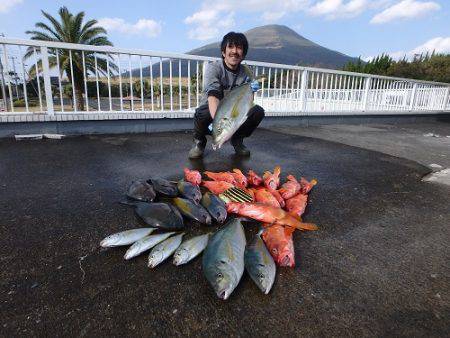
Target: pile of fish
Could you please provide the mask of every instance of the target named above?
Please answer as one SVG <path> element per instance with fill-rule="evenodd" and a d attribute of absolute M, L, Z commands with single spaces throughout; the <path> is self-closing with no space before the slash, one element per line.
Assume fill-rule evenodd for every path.
<path fill-rule="evenodd" d="M 130 246 L 125 254 L 124 259 L 128 260 L 150 250 L 148 258 L 148 266 L 153 268 L 171 256 L 175 265 L 186 264 L 204 251 L 202 264 L 204 274 L 220 299 L 227 299 L 239 283 L 245 269 L 264 294 L 268 294 L 274 282 L 276 271 L 276 265 L 294 267 L 295 263 L 292 235 L 295 230 L 317 230 L 315 224 L 302 222 L 301 217 L 305 210 L 309 193 L 316 181 L 308 181 L 303 177 L 298 180 L 292 175 L 287 175 L 287 181 L 280 186 L 281 167 L 276 167 L 273 172 L 266 171 L 261 177 L 251 169 L 246 176 L 238 168 L 230 172 L 204 172 L 205 180 L 200 172 L 184 168 L 184 179 L 175 182 L 159 178 L 133 182 L 126 193 L 127 200 L 120 203 L 133 206 L 136 214 L 148 227 L 123 231 L 106 237 L 99 244 L 103 247 Z M 190 228 L 193 221 L 207 226 L 220 225 L 219 229 L 213 234 L 210 227 L 206 234 L 192 237 L 183 241 L 183 237 Z M 247 245 L 242 221 L 255 220 L 261 223 L 261 229 Z M 156 234 L 152 233 L 161 230 Z"/>

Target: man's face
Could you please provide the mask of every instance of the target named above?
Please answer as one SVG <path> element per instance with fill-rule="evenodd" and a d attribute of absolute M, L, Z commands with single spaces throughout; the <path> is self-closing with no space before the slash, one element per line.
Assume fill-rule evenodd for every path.
<path fill-rule="evenodd" d="M 227 44 L 225 51 L 226 52 L 222 52 L 226 65 L 231 68 L 234 69 L 238 66 L 243 59 L 243 47 L 241 46 L 236 45 L 232 44 Z"/>

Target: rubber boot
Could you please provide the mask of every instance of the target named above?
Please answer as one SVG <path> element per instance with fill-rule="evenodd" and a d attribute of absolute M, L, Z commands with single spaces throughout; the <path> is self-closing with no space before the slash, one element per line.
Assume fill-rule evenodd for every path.
<path fill-rule="evenodd" d="M 206 142 L 202 141 L 203 140 L 194 139 L 194 143 L 192 148 L 190 150 L 188 156 L 191 159 L 195 159 L 203 157 L 204 150 L 206 145 Z"/>
<path fill-rule="evenodd" d="M 243 143 L 243 139 L 241 138 L 232 138 L 231 143 L 233 146 L 235 150 L 235 153 L 240 156 L 250 156 L 250 152 L 247 148 Z"/>

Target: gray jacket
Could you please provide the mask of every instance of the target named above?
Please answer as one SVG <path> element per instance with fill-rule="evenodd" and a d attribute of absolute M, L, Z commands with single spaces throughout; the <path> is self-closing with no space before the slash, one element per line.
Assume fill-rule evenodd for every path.
<path fill-rule="evenodd" d="M 214 96 L 221 100 L 229 90 L 244 83 L 250 82 L 253 78 L 253 74 L 248 66 L 241 64 L 235 72 L 227 68 L 222 59 L 217 61 L 210 62 L 205 65 L 203 81 L 203 86 L 202 97 L 200 103 L 202 105 L 207 103 L 208 96 Z"/>

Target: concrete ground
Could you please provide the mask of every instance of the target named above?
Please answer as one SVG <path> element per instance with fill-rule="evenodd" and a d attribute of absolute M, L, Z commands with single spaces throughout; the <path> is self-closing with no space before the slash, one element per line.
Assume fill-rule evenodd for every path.
<path fill-rule="evenodd" d="M 250 159 L 235 158 L 229 145 L 217 152 L 210 150 L 203 161 L 190 162 L 186 157 L 192 136 L 185 132 L 125 135 L 83 136 L 57 140 L 24 141 L 0 140 L 0 213 L 1 305 L 0 336 L 186 336 L 412 336 L 445 337 L 450 326 L 449 272 L 450 250 L 450 187 L 421 181 L 421 177 L 430 171 L 424 164 L 437 161 L 423 153 L 420 162 L 404 159 L 401 153 L 408 143 L 383 151 L 382 147 L 370 150 L 369 131 L 360 129 L 352 138 L 349 131 L 337 128 L 301 127 L 271 131 L 259 129 L 247 143 L 253 152 Z M 173 179 L 181 176 L 183 166 L 204 170 L 253 169 L 259 172 L 281 165 L 284 178 L 287 173 L 318 179 L 319 183 L 312 192 L 305 219 L 319 224 L 319 232 L 294 233 L 297 265 L 294 269 L 280 268 L 270 295 L 262 295 L 246 273 L 228 301 L 219 301 L 202 275 L 200 258 L 181 268 L 166 262 L 153 270 L 147 269 L 145 255 L 127 262 L 122 259 L 126 248 L 98 249 L 99 240 L 114 232 L 141 226 L 130 208 L 117 203 L 132 180 L 157 176 Z M 378 130 L 373 136 L 396 139 L 409 128 L 425 133 L 429 128 L 401 127 Z M 211 230 L 193 223 L 187 231 L 189 236 Z M 247 224 L 247 239 L 257 230 L 255 224 Z"/>

